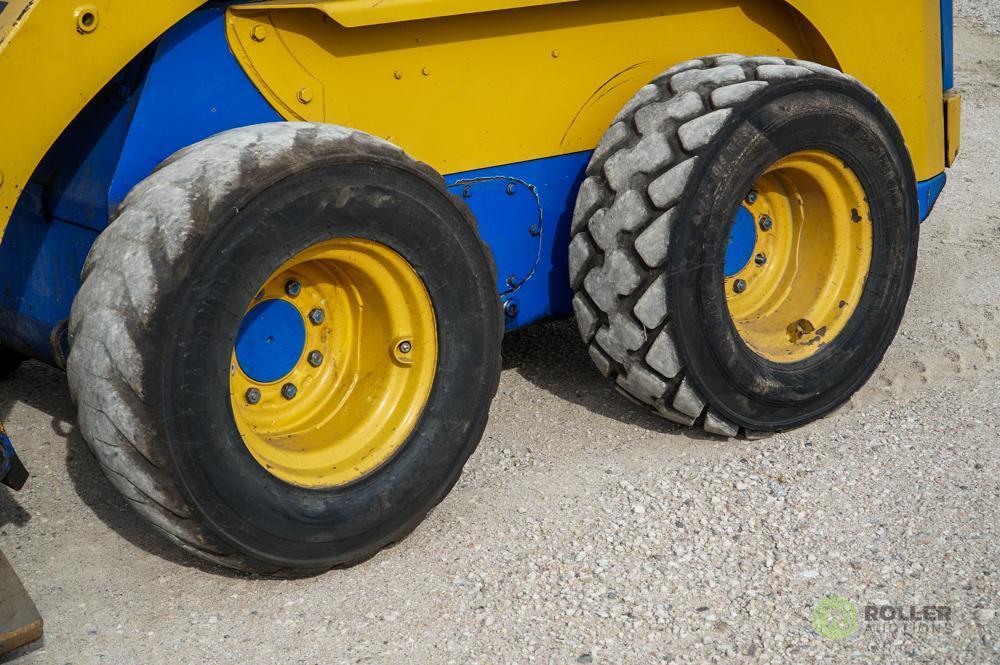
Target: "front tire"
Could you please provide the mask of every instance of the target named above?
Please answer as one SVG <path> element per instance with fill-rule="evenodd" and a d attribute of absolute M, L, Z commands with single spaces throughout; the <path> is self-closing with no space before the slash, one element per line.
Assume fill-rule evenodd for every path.
<path fill-rule="evenodd" d="M 623 393 L 669 419 L 725 436 L 793 428 L 825 415 L 847 400 L 871 376 L 892 340 L 902 318 L 915 272 L 918 232 L 915 176 L 902 136 L 890 113 L 866 87 L 841 72 L 813 63 L 778 58 L 725 55 L 688 61 L 672 68 L 637 93 L 608 130 L 590 161 L 575 208 L 569 257 L 576 318 L 595 364 Z"/>
<path fill-rule="evenodd" d="M 142 515 L 185 549 L 224 565 L 257 572 L 316 571 L 358 562 L 407 535 L 450 490 L 481 437 L 499 377 L 501 321 L 492 262 L 467 210 L 448 195 L 441 177 L 390 144 L 360 132 L 307 123 L 275 123 L 225 132 L 175 154 L 129 194 L 116 218 L 91 251 L 72 313 L 68 376 L 84 436 L 109 479 Z"/>

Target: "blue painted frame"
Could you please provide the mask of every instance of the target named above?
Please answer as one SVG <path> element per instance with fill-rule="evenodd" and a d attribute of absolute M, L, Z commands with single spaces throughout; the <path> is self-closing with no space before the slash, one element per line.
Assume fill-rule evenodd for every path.
<path fill-rule="evenodd" d="M 954 25 L 953 0 L 940 0 L 942 55 L 942 72 L 943 88 L 945 92 L 954 88 Z"/>

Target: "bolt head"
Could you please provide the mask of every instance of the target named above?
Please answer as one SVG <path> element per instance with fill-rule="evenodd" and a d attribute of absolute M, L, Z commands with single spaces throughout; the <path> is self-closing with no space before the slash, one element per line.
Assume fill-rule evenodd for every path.
<path fill-rule="evenodd" d="M 519 310 L 518 303 L 512 300 L 505 303 L 504 308 L 505 315 L 511 318 L 515 318 L 518 314 Z"/>
<path fill-rule="evenodd" d="M 507 195 L 513 195 L 516 191 L 516 184 L 514 183 L 508 183 L 505 188 L 505 191 Z"/>
<path fill-rule="evenodd" d="M 744 292 L 747 286 L 746 281 L 742 279 L 737 279 L 733 284 L 733 291 L 738 294 Z"/>
<path fill-rule="evenodd" d="M 756 254 L 754 259 L 756 265 L 761 266 L 765 265 L 767 261 L 767 258 L 765 254 L 761 252 Z"/>
<path fill-rule="evenodd" d="M 287 295 L 294 298 L 298 296 L 301 292 L 301 285 L 298 281 L 294 280 L 289 280 L 285 285 L 285 291 Z"/>
<path fill-rule="evenodd" d="M 538 223 L 530 225 L 529 232 L 531 236 L 536 237 L 541 234 L 541 227 Z"/>
<path fill-rule="evenodd" d="M 404 340 L 398 344 L 398 348 L 399 352 L 403 354 L 409 354 L 412 350 L 412 343 L 408 340 Z"/>
<path fill-rule="evenodd" d="M 322 309 L 314 308 L 309 312 L 308 317 L 311 323 L 315 325 L 319 325 L 323 323 L 325 319 L 325 313 Z"/>
<path fill-rule="evenodd" d="M 747 194 L 745 198 L 746 204 L 753 205 L 758 199 L 758 194 L 756 190 L 750 190 Z"/>
<path fill-rule="evenodd" d="M 759 221 L 759 225 L 762 231 L 768 231 L 773 227 L 773 222 L 769 215 L 762 215 Z"/>
<path fill-rule="evenodd" d="M 323 360 L 323 356 L 321 352 L 316 350 L 313 350 L 308 354 L 307 359 L 309 364 L 313 367 L 318 367 L 322 364 Z"/>
<path fill-rule="evenodd" d="M 245 394 L 245 399 L 248 404 L 254 405 L 260 402 L 261 396 L 259 389 L 255 388 L 249 388 Z"/>
<path fill-rule="evenodd" d="M 297 393 L 297 389 L 295 385 L 291 383 L 287 383 L 282 386 L 281 391 L 281 396 L 287 400 L 291 400 L 295 397 Z"/>

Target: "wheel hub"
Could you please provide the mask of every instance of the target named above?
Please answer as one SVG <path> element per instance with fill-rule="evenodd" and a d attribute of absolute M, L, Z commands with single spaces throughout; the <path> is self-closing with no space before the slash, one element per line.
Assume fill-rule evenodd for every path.
<path fill-rule="evenodd" d="M 735 216 L 726 247 L 724 273 L 726 278 L 733 277 L 745 267 L 753 255 L 756 246 L 757 238 L 756 224 L 753 214 L 745 207 L 740 207 Z"/>
<path fill-rule="evenodd" d="M 843 331 L 859 302 L 870 267 L 872 251 L 872 222 L 864 190 L 856 174 L 839 158 L 825 151 L 809 150 L 791 154 L 772 165 L 753 185 L 755 196 L 746 199 L 734 218 L 725 256 L 725 291 L 730 315 L 741 338 L 756 353 L 773 362 L 788 363 L 807 359 Z"/>
<path fill-rule="evenodd" d="M 306 339 L 305 324 L 301 315 L 294 305 L 284 300 L 272 299 L 257 304 L 246 314 L 239 330 L 235 347 L 237 363 L 244 374 L 255 383 L 271 383 L 282 379 L 291 372 L 302 356 Z"/>
<path fill-rule="evenodd" d="M 234 347 L 230 381 L 233 412 L 239 430 L 250 453 L 270 473 L 287 482 L 306 487 L 330 487 L 354 481 L 387 461 L 403 444 L 415 426 L 430 393 L 437 365 L 437 335 L 433 306 L 418 273 L 402 256 L 383 244 L 356 238 L 343 238 L 317 244 L 292 258 L 271 275 L 245 313 Z"/>

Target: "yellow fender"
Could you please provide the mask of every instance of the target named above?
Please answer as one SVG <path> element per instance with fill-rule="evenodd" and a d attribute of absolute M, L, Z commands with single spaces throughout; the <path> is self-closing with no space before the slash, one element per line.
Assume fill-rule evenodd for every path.
<path fill-rule="evenodd" d="M 139 2 L 98 0 L 87 3 L 76 0 L 11 0 L 0 16 L 0 75 L 4 98 L 0 113 L 0 239 L 20 193 L 47 150 L 84 107 L 121 68 L 160 35 L 201 4 L 201 0 L 172 0 L 168 2 Z"/>

